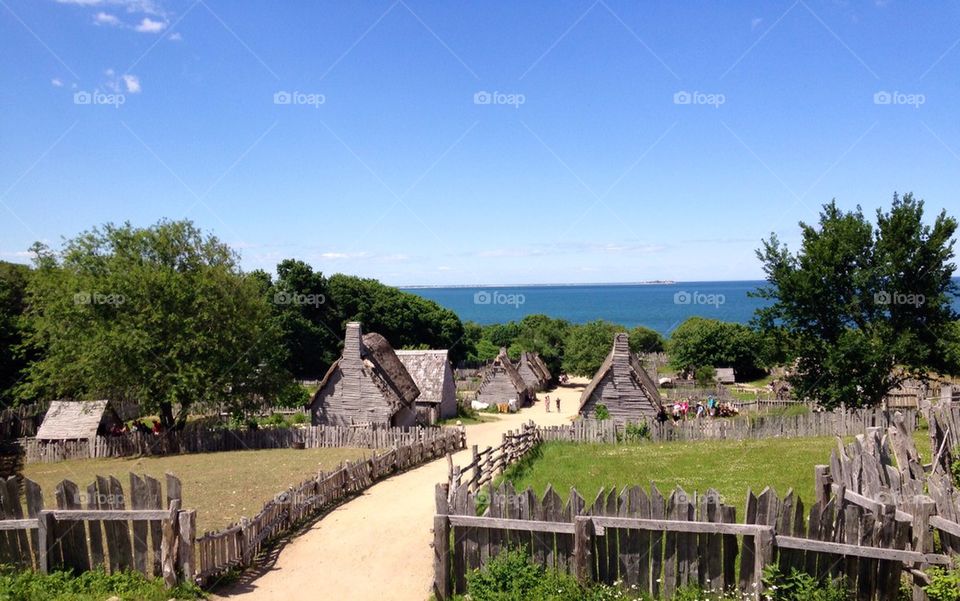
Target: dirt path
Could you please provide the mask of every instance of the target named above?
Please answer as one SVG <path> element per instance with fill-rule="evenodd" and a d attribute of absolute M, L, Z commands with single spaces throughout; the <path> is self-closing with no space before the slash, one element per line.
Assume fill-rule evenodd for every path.
<path fill-rule="evenodd" d="M 376 484 L 361 495 L 333 511 L 283 548 L 273 566 L 253 581 L 238 583 L 214 598 L 289 601 L 293 599 L 338 599 L 382 601 L 405 600 L 425 601 L 431 593 L 433 568 L 431 543 L 435 485 L 447 479 L 447 463 L 440 459 Z M 553 400 L 559 393 L 562 413 L 546 413 L 542 402 L 514 414 L 498 416 L 498 420 L 466 427 L 468 449 L 453 456 L 454 463 L 462 465 L 470 462 L 469 445 L 476 444 L 482 448 L 500 444 L 502 434 L 531 419 L 542 425 L 566 424 L 576 411 L 583 382 L 576 386 L 566 387 L 548 393 Z"/>

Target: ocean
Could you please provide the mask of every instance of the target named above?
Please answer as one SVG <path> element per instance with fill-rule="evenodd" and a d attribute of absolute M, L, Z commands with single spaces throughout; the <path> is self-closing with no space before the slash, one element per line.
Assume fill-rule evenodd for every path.
<path fill-rule="evenodd" d="M 732 281 L 625 284 L 510 286 L 496 287 L 416 287 L 403 289 L 434 301 L 452 310 L 464 321 L 472 321 L 482 324 L 501 323 L 518 320 L 529 314 L 542 314 L 576 323 L 602 319 L 631 328 L 639 325 L 653 329 L 666 336 L 691 315 L 747 324 L 764 301 L 749 297 L 748 293 L 766 284 L 762 281 Z M 954 309 L 960 312 L 960 299 L 954 298 Z"/>
<path fill-rule="evenodd" d="M 520 319 L 529 314 L 542 314 L 576 323 L 602 319 L 629 327 L 641 325 L 655 330 L 666 336 L 678 325 L 688 318 L 695 315 L 727 321 L 746 323 L 763 303 L 762 299 L 750 298 L 747 294 L 766 283 L 762 281 L 727 281 L 635 284 L 505 286 L 501 287 L 423 287 L 403 289 L 436 302 L 452 310 L 464 321 L 474 321 L 481 324 L 501 323 Z"/>

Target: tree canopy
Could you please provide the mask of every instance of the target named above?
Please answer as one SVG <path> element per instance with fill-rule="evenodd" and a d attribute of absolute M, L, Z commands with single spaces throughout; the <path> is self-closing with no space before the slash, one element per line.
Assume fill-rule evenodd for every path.
<path fill-rule="evenodd" d="M 784 355 L 796 359 L 796 369 L 791 379 L 798 397 L 813 399 L 828 407 L 843 406 L 854 407 L 878 405 L 887 393 L 907 378 L 927 379 L 932 373 L 953 374 L 959 373 L 956 316 L 951 303 L 957 292 L 951 279 L 955 271 L 953 245 L 957 222 L 941 210 L 930 225 L 924 224 L 924 203 L 911 194 L 895 195 L 889 212 L 877 211 L 875 228 L 859 208 L 845 213 L 834 201 L 823 206 L 817 226 L 800 223 L 802 238 L 800 251 L 793 253 L 772 234 L 757 252 L 769 283 L 756 294 L 771 304 L 757 313 L 756 323 L 784 346 Z"/>
<path fill-rule="evenodd" d="M 733 367 L 739 379 L 750 379 L 763 372 L 765 343 L 763 337 L 745 325 L 696 316 L 686 320 L 673 331 L 668 346 L 671 366 L 678 370 L 696 370 L 703 367 Z"/>

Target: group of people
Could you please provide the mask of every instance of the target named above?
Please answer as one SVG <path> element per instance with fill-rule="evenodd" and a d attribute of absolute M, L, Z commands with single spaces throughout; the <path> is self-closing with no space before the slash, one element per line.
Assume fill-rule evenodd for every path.
<path fill-rule="evenodd" d="M 546 395 L 544 399 L 544 403 L 547 413 L 550 413 L 551 409 L 551 403 L 550 396 Z M 556 412 L 559 413 L 560 411 L 560 398 L 558 395 L 555 399 Z"/>
<path fill-rule="evenodd" d="M 678 400 L 674 402 L 672 406 L 665 405 L 661 406 L 656 419 L 662 423 L 671 419 L 675 421 L 686 420 L 689 414 L 699 419 L 706 417 L 730 417 L 738 414 L 739 410 L 730 402 L 721 402 L 710 395 L 706 402 L 699 400 L 693 405 L 689 399 Z"/>

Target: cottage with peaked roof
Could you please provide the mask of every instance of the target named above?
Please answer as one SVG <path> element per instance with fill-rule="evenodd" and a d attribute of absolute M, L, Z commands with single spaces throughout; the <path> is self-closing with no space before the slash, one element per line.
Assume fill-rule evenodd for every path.
<path fill-rule="evenodd" d="M 735 384 L 735 370 L 731 367 L 724 368 L 715 368 L 715 379 L 717 383 L 724 384 Z"/>
<path fill-rule="evenodd" d="M 383 336 L 373 333 L 362 335 L 360 323 L 351 322 L 347 324 L 342 356 L 328 369 L 309 405 L 312 425 L 332 425 L 377 424 L 395 426 L 411 426 L 416 424 L 416 412 L 415 401 L 420 395 L 420 390 L 393 349 Z"/>
<path fill-rule="evenodd" d="M 121 426 L 123 422 L 120 416 L 109 401 L 105 400 L 95 401 L 52 401 L 38 430 L 35 438 L 42 441 L 65 440 L 85 440 L 92 439 L 99 435 L 107 434 L 115 426 Z"/>
<path fill-rule="evenodd" d="M 505 348 L 501 348 L 498 355 L 483 371 L 483 377 L 476 396 L 477 401 L 493 405 L 507 403 L 514 401 L 518 407 L 523 407 L 532 395 L 528 387 L 508 356 Z"/>
<path fill-rule="evenodd" d="M 420 390 L 420 395 L 415 402 L 421 423 L 434 424 L 439 420 L 456 417 L 457 412 L 456 386 L 454 381 L 453 372 L 448 356 L 448 350 L 398 350 L 396 354 Z"/>
<path fill-rule="evenodd" d="M 527 352 L 523 352 L 517 366 L 517 370 L 523 380 L 531 390 L 538 391 L 545 389 L 550 380 L 549 373 L 539 357 L 537 353 Z"/>
<path fill-rule="evenodd" d="M 613 348 L 581 396 L 579 414 L 586 416 L 594 416 L 597 405 L 604 405 L 612 418 L 623 421 L 655 417 L 661 405 L 660 395 L 654 382 L 642 367 L 638 358 L 629 350 L 627 333 L 617 333 L 614 339 Z"/>

